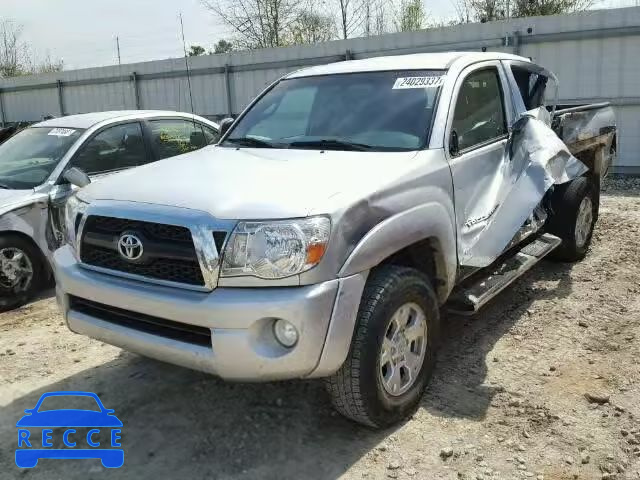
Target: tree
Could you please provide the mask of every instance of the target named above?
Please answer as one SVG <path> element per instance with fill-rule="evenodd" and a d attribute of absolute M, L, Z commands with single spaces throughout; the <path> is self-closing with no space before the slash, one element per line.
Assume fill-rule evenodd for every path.
<path fill-rule="evenodd" d="M 376 6 L 374 13 L 373 22 L 373 31 L 372 29 L 374 35 L 381 35 L 389 32 L 388 12 L 384 1 L 379 1 Z"/>
<path fill-rule="evenodd" d="M 338 14 L 339 16 L 338 22 L 342 38 L 347 39 L 359 30 L 362 26 L 364 18 L 366 1 L 350 0 L 336 0 L 339 8 Z"/>
<path fill-rule="evenodd" d="M 508 18 L 509 14 L 508 10 L 509 6 L 509 0 L 471 0 L 471 4 L 476 13 L 476 15 L 481 22 L 485 22 L 498 20 Z"/>
<path fill-rule="evenodd" d="M 0 38 L 1 42 L 0 49 L 0 76 L 5 77 L 11 77 L 21 75 L 24 69 L 24 61 L 26 57 L 26 45 L 20 41 L 22 26 L 16 24 L 11 20 L 5 20 L 0 23 Z"/>
<path fill-rule="evenodd" d="M 459 23 L 467 23 L 473 21 L 479 21 L 484 22 L 516 17 L 539 16 L 566 13 L 585 10 L 594 4 L 594 0 L 458 0 L 456 7 L 459 19 Z"/>
<path fill-rule="evenodd" d="M 453 25 L 459 24 L 470 23 L 475 20 L 475 12 L 473 11 L 472 0 L 458 0 L 454 5 L 458 18 L 451 20 L 450 24 Z"/>
<path fill-rule="evenodd" d="M 205 48 L 199 45 L 191 45 L 189 50 L 188 52 L 188 56 L 197 56 L 204 55 L 206 52 Z"/>
<path fill-rule="evenodd" d="M 63 66 L 62 60 L 52 60 L 48 54 L 43 61 L 38 60 L 32 53 L 26 43 L 21 40 L 22 26 L 17 24 L 11 20 L 4 20 L 0 22 L 0 77 L 11 77 L 31 74 L 56 72 L 62 70 Z"/>
<path fill-rule="evenodd" d="M 48 53 L 45 58 L 41 61 L 33 63 L 28 73 L 34 73 L 41 74 L 59 72 L 63 70 L 64 65 L 63 60 L 59 59 L 54 61 Z"/>
<path fill-rule="evenodd" d="M 511 14 L 514 17 L 538 16 L 559 14 L 569 12 L 586 10 L 593 5 L 594 0 L 514 0 L 513 5 L 513 10 Z"/>
<path fill-rule="evenodd" d="M 388 33 L 389 29 L 387 14 L 387 4 L 391 2 L 385 2 L 385 0 L 363 0 L 363 32 L 365 36 L 380 35 Z"/>
<path fill-rule="evenodd" d="M 232 51 L 233 51 L 233 43 L 224 39 L 220 39 L 216 44 L 214 47 L 214 52 L 212 53 L 219 54 L 228 53 Z"/>
<path fill-rule="evenodd" d="M 329 16 L 316 13 L 312 11 L 302 11 L 292 26 L 292 44 L 313 44 L 334 39 L 336 34 L 334 20 Z"/>
<path fill-rule="evenodd" d="M 415 31 L 423 28 L 423 24 L 426 16 L 421 0 L 402 0 L 402 1 L 399 7 L 397 18 L 394 23 L 396 31 L 401 32 Z"/>
<path fill-rule="evenodd" d="M 222 22 L 233 30 L 236 35 L 235 44 L 242 49 L 250 49 L 286 46 L 290 41 L 292 29 L 300 14 L 300 5 L 298 0 L 201 0 L 202 4 L 216 15 Z"/>

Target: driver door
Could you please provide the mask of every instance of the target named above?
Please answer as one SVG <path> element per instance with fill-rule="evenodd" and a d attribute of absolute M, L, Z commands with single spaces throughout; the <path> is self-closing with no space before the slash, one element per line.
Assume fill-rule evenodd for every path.
<path fill-rule="evenodd" d="M 448 143 L 445 149 L 449 158 L 454 188 L 454 195 L 458 240 L 458 256 L 460 265 L 473 266 L 486 266 L 495 258 L 486 258 L 486 251 L 477 252 L 474 248 L 487 232 L 512 182 L 513 166 L 505 152 L 512 116 L 512 108 L 506 75 L 499 61 L 491 61 L 476 64 L 464 70 L 457 80 L 449 111 L 446 134 Z M 503 246 L 496 249 L 501 252 Z"/>
<path fill-rule="evenodd" d="M 147 142 L 140 122 L 136 121 L 111 125 L 100 130 L 86 141 L 78 150 L 69 162 L 66 169 L 73 167 L 80 168 L 90 176 L 92 180 L 96 179 L 114 172 L 148 163 L 151 159 Z M 52 189 L 49 196 L 49 221 L 48 236 L 51 250 L 59 247 L 64 241 L 64 208 L 67 200 L 78 188 L 71 185 L 61 178 Z"/>

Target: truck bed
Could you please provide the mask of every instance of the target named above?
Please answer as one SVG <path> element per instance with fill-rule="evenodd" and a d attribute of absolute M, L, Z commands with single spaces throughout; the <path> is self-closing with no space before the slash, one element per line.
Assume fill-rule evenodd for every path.
<path fill-rule="evenodd" d="M 604 178 L 615 157 L 616 147 L 616 131 L 615 114 L 609 102 L 576 106 L 562 109 L 556 111 L 553 119 L 552 128 L 568 147 L 571 153 L 582 161 L 593 171 Z"/>

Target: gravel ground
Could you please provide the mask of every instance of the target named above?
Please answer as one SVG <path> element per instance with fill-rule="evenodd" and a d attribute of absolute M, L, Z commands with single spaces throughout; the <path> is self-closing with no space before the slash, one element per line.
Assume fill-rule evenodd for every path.
<path fill-rule="evenodd" d="M 372 431 L 346 421 L 332 411 L 320 381 L 263 384 L 229 384 L 203 374 L 149 360 L 69 332 L 63 324 L 50 293 L 42 299 L 16 311 L 0 315 L 0 478 L 138 478 L 301 479 L 360 478 L 443 479 L 640 479 L 640 261 L 640 180 L 618 178 L 607 183 L 593 245 L 586 260 L 573 266 L 545 262 L 536 267 L 474 318 L 447 317 L 437 372 L 417 414 L 406 423 L 386 431 Z M 15 424 L 26 408 L 32 408 L 42 393 L 57 390 L 94 391 L 123 422 L 124 467 L 118 470 L 103 470 L 98 460 L 43 460 L 32 470 L 17 470 L 13 458 L 17 435 Z"/>

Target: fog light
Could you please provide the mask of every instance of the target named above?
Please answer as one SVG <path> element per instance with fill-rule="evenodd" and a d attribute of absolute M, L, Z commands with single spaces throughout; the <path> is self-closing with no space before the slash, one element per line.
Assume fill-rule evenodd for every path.
<path fill-rule="evenodd" d="M 279 342 L 284 346 L 288 348 L 293 347 L 297 343 L 298 339 L 298 333 L 294 325 L 288 321 L 281 319 L 277 319 L 274 324 L 274 334 Z"/>

